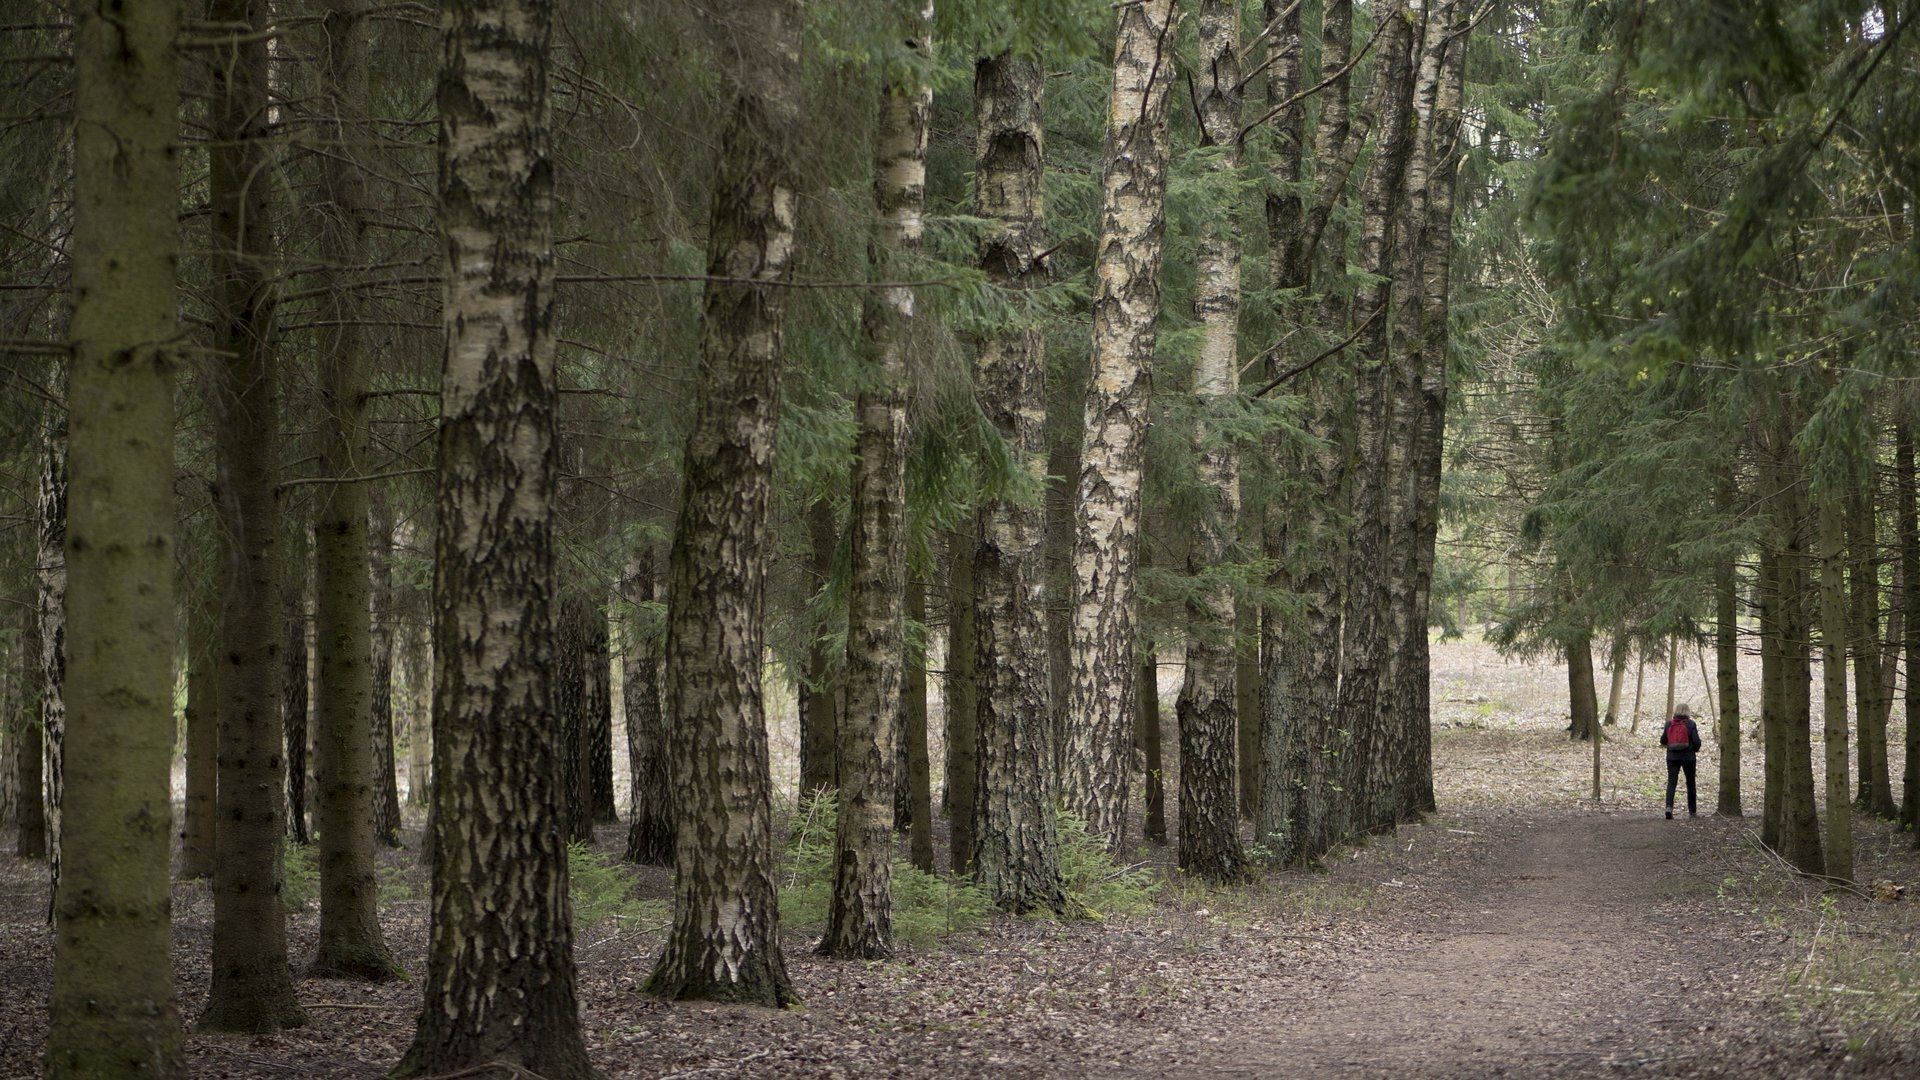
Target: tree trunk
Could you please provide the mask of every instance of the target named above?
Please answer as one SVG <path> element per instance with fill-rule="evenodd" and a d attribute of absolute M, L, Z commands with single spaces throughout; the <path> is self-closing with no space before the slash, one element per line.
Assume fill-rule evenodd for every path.
<path fill-rule="evenodd" d="M 1570 735 L 1574 741 L 1584 741 L 1593 737 L 1599 723 L 1598 706 L 1592 659 L 1590 635 L 1582 634 L 1566 643 L 1565 650 L 1568 671 L 1570 704 Z"/>
<path fill-rule="evenodd" d="M 590 658 L 592 650 L 592 614 L 586 601 L 574 595 L 560 601 L 555 642 L 557 650 L 555 666 L 554 714 L 558 719 L 562 742 L 561 773 L 565 796 L 567 835 L 570 842 L 592 844 L 594 826 L 591 801 L 590 713 L 592 709 Z"/>
<path fill-rule="evenodd" d="M 667 728 L 661 700 L 660 665 L 662 638 L 657 609 L 660 597 L 654 551 L 645 543 L 635 549 L 628 569 L 626 593 L 634 612 L 621 638 L 623 647 L 623 713 L 629 749 L 630 783 L 630 817 L 625 859 L 644 865 L 672 866 L 674 831 L 666 742 Z"/>
<path fill-rule="evenodd" d="M 287 819 L 291 839 L 297 844 L 308 844 L 311 838 L 307 822 L 311 698 L 308 577 L 310 538 L 307 521 L 300 507 L 288 506 L 289 541 L 281 570 L 280 591 L 282 647 L 280 698 L 280 733 L 285 756 Z"/>
<path fill-rule="evenodd" d="M 62 867 L 66 708 L 65 701 L 65 674 L 69 650 L 66 644 L 68 571 L 65 550 L 68 526 L 68 423 L 65 411 L 67 365 L 58 365 L 51 372 L 61 401 L 48 403 L 42 415 L 39 483 L 36 507 L 36 612 L 41 670 L 39 727 L 43 745 L 43 758 L 45 854 L 49 865 L 49 893 L 58 898 Z"/>
<path fill-rule="evenodd" d="M 828 634 L 817 630 L 810 645 L 801 698 L 800 791 L 803 798 L 834 787 L 837 781 L 837 732 L 840 696 L 828 643 Z M 827 596 L 839 539 L 838 525 L 830 502 L 822 498 L 810 507 L 807 518 L 811 549 L 811 588 L 822 596 Z"/>
<path fill-rule="evenodd" d="M 1079 480 L 1074 557 L 1072 676 L 1066 715 L 1066 805 L 1085 820 L 1089 832 L 1118 850 L 1123 840 L 1127 806 L 1128 750 L 1133 719 L 1141 485 L 1151 365 L 1156 344 L 1168 147 L 1167 100 L 1174 67 L 1175 0 L 1143 0 L 1118 7 L 1094 274 L 1092 352 Z M 1230 692 L 1225 722 L 1232 722 Z M 1231 762 L 1231 728 L 1226 754 Z"/>
<path fill-rule="evenodd" d="M 584 657 L 586 664 L 585 705 L 586 736 L 583 746 L 587 759 L 583 767 L 590 823 L 618 823 L 618 817 L 613 786 L 613 759 L 611 672 L 611 627 L 604 605 L 596 599 L 585 607 L 587 636 Z"/>
<path fill-rule="evenodd" d="M 1780 721 L 1782 740 L 1782 853 L 1789 862 L 1806 873 L 1820 874 L 1825 872 L 1813 778 L 1810 732 L 1812 683 L 1809 660 L 1813 626 L 1814 599 L 1810 585 L 1809 512 L 1801 465 L 1792 451 L 1792 419 L 1782 415 L 1775 448 L 1784 458 L 1777 466 L 1772 500 L 1781 519 L 1779 531 L 1782 546 L 1777 567 L 1783 624 L 1781 678 L 1783 702 Z"/>
<path fill-rule="evenodd" d="M 215 589 L 205 588 L 202 596 L 190 598 L 188 620 L 185 772 L 186 784 L 182 839 L 182 877 L 207 879 L 213 872 L 216 819 L 216 758 L 218 750 L 218 639 L 218 598 Z"/>
<path fill-rule="evenodd" d="M 1846 535 L 1849 548 L 1848 575 L 1850 614 L 1848 645 L 1853 655 L 1857 727 L 1859 781 L 1856 807 L 1865 814 L 1891 818 L 1898 812 L 1891 790 L 1885 711 L 1881 705 L 1881 635 L 1876 493 L 1871 477 L 1851 486 L 1846 499 Z"/>
<path fill-rule="evenodd" d="M 788 280 L 792 269 L 794 178 L 787 140 L 798 126 L 801 7 L 797 0 L 759 0 L 735 5 L 728 16 L 741 63 L 720 144 L 709 241 L 709 281 L 704 290 L 698 399 L 686 447 L 684 492 L 671 558 L 668 598 L 669 747 L 677 825 L 674 921 L 648 990 L 663 997 L 785 1006 L 794 999 L 779 946 L 767 739 L 760 680 L 769 511 Z"/>
<path fill-rule="evenodd" d="M 974 587 L 973 564 L 977 548 L 978 518 L 970 517 L 948 536 L 948 643 L 943 695 L 946 712 L 943 809 L 950 823 L 950 872 L 957 876 L 971 874 L 974 860 L 973 822 L 976 807 L 977 759 L 977 687 L 975 666 L 977 641 L 974 631 L 974 613 L 978 598 Z"/>
<path fill-rule="evenodd" d="M 1829 496 L 1819 499 L 1820 593 L 1825 777 L 1826 843 L 1825 873 L 1839 880 L 1851 880 L 1853 873 L 1852 804 L 1849 797 L 1847 646 L 1850 616 L 1845 578 L 1848 551 L 1846 509 L 1841 497 Z"/>
<path fill-rule="evenodd" d="M 932 829 L 930 758 L 928 739 L 928 708 L 925 631 L 926 617 L 924 583 L 909 579 L 905 600 L 909 632 L 906 648 L 903 680 L 902 733 L 907 746 L 906 760 L 910 814 L 907 826 L 910 860 L 914 866 L 926 873 L 934 872 Z"/>
<path fill-rule="evenodd" d="M 1147 841 L 1164 845 L 1167 841 L 1161 712 L 1156 653 L 1149 642 L 1142 650 L 1138 702 L 1136 713 L 1137 739 L 1142 749 L 1145 777 L 1144 783 L 1145 813 L 1143 832 Z"/>
<path fill-rule="evenodd" d="M 430 848 L 433 870 L 427 979 L 415 1040 L 395 1072 L 401 1076 L 480 1071 L 503 1062 L 554 1080 L 592 1077 L 578 1019 L 560 752 L 552 717 L 555 608 L 554 509 L 558 476 L 558 393 L 551 319 L 554 275 L 551 137 L 547 101 L 552 6 L 518 0 L 457 0 L 446 7 L 440 80 L 440 195 L 446 282 L 433 597 L 436 679 Z"/>
<path fill-rule="evenodd" d="M 429 614 L 426 620 L 408 628 L 412 639 L 407 650 L 408 687 L 410 700 L 408 704 L 408 806 L 424 807 L 428 805 L 431 776 L 431 720 L 434 694 L 433 679 L 436 668 Z"/>
<path fill-rule="evenodd" d="M 1717 747 L 1719 758 L 1716 812 L 1722 816 L 1742 816 L 1741 793 L 1741 741 L 1739 677 L 1739 639 L 1735 560 L 1730 556 L 1716 569 L 1716 668 L 1719 707 Z M 1729 490 L 1722 506 L 1730 509 L 1731 495 Z"/>
<path fill-rule="evenodd" d="M 1624 624 L 1613 635 L 1609 653 L 1610 680 L 1606 706 L 1603 716 L 1603 725 L 1610 726 L 1617 724 L 1617 711 L 1623 689 L 1626 662 L 1628 651 L 1628 641 Z"/>
<path fill-rule="evenodd" d="M 72 570 L 72 588 L 63 590 L 61 639 L 46 643 L 50 654 L 64 656 L 65 758 L 61 869 L 54 897 L 54 957 L 45 1076 L 184 1076 L 183 1037 L 170 966 L 170 769 L 173 744 L 173 421 L 174 267 L 178 252 L 176 7 L 171 4 L 129 5 L 110 16 L 103 7 L 81 7 L 74 40 L 76 143 L 72 261 L 70 464 L 73 499 L 63 520 L 63 573 Z"/>
<path fill-rule="evenodd" d="M 391 820 L 381 821 L 385 791 L 392 786 L 390 753 L 386 785 L 376 782 L 377 742 L 392 747 L 387 717 L 374 711 L 390 697 L 375 681 L 389 666 L 376 656 L 375 619 L 384 621 L 387 598 L 374 592 L 371 572 L 389 580 L 390 534 L 375 539 L 383 550 L 369 552 L 369 485 L 358 478 L 374 471 L 369 461 L 369 376 L 357 294 L 338 270 L 328 270 L 329 287 L 323 290 L 317 355 L 321 438 L 318 471 L 327 482 L 315 488 L 314 535 L 316 679 L 316 762 L 321 913 L 319 942 L 312 971 L 328 977 L 383 981 L 399 973 L 382 937 L 378 920 L 374 847 L 377 836 L 397 845 L 397 798 Z M 364 216 L 368 200 L 356 154 L 366 138 L 367 74 L 358 0 L 330 0 L 323 17 L 327 38 L 319 57 L 317 119 L 335 151 L 320 157 L 319 252 L 330 267 L 360 266 L 366 259 Z"/>
<path fill-rule="evenodd" d="M 1192 520 L 1187 571 L 1199 584 L 1187 602 L 1187 654 L 1183 684 L 1177 702 L 1181 766 L 1179 863 L 1182 869 L 1216 883 L 1237 880 L 1247 872 L 1239 839 L 1234 756 L 1238 736 L 1236 672 L 1236 603 L 1231 581 L 1207 578 L 1207 573 L 1233 560 L 1240 501 L 1238 449 L 1218 426 L 1239 406 L 1237 345 L 1240 302 L 1240 248 L 1231 218 L 1204 222 L 1197 249 L 1195 316 L 1200 325 L 1200 351 L 1193 368 L 1193 390 L 1199 415 L 1192 440 L 1203 498 Z M 1197 106 L 1202 145 L 1219 150 L 1215 168 L 1229 181 L 1238 173 L 1241 113 L 1238 9 L 1230 0 L 1201 0 Z"/>
<path fill-rule="evenodd" d="M 281 858 L 285 836 L 283 730 L 276 714 L 283 697 L 280 512 L 277 497 L 280 400 L 273 325 L 274 287 L 265 272 L 275 246 L 270 230 L 267 36 L 240 32 L 210 55 L 211 125 L 209 200 L 213 213 L 213 275 L 223 356 L 213 361 L 215 449 L 222 573 L 220 704 L 212 982 L 200 1029 L 258 1033 L 305 1024 L 306 1016 L 294 993 L 289 965 Z M 262 30 L 271 21 L 265 0 L 216 0 L 209 7 L 210 22 Z"/>
<path fill-rule="evenodd" d="M 395 593 L 392 582 L 393 518 L 384 496 L 374 499 L 374 514 L 371 523 L 370 578 L 370 744 L 372 763 L 372 819 L 375 838 L 390 848 L 400 848 L 401 813 L 398 791 L 392 693 L 395 644 Z"/>
<path fill-rule="evenodd" d="M 1641 716 L 1644 686 L 1644 677 L 1646 662 L 1646 657 L 1643 645 L 1639 652 L 1636 663 L 1636 671 L 1633 713 L 1630 725 L 1630 735 L 1638 733 L 1638 726 Z"/>
<path fill-rule="evenodd" d="M 1677 706 L 1676 689 L 1677 672 L 1679 667 L 1679 657 L 1678 648 L 1679 636 L 1677 632 L 1670 635 L 1666 669 L 1667 679 L 1666 709 L 1661 723 L 1674 715 Z"/>
<path fill-rule="evenodd" d="M 38 614 L 32 601 L 23 601 L 21 611 L 21 642 L 18 666 L 20 689 L 14 738 L 17 744 L 16 769 L 16 786 L 19 793 L 16 821 L 16 855 L 22 859 L 47 858 L 46 805 L 43 797 L 44 779 L 44 742 L 41 724 L 41 685 L 44 679 Z"/>
<path fill-rule="evenodd" d="M 1351 542 L 1345 577 L 1346 615 L 1342 628 L 1339 716 L 1352 735 L 1354 752 L 1348 756 L 1340 793 L 1350 809 L 1352 831 L 1366 833 L 1397 820 L 1402 794 L 1387 762 L 1393 739 L 1385 718 L 1390 669 L 1391 478 L 1392 404 L 1389 351 L 1393 230 L 1411 143 L 1410 101 L 1414 78 L 1413 23 L 1403 10 L 1395 10 L 1377 45 L 1378 140 L 1362 183 L 1358 266 L 1372 278 L 1356 290 L 1350 321 L 1362 328 L 1355 349 L 1352 468 L 1346 473 Z"/>
<path fill-rule="evenodd" d="M 1762 657 L 1762 697 L 1761 720 L 1763 736 L 1762 844 L 1777 851 L 1782 843 L 1785 800 L 1785 738 L 1786 684 L 1784 679 L 1786 622 L 1776 537 L 1769 536 L 1763 541 L 1759 561 L 1759 578 L 1755 589 L 1759 604 Z"/>
<path fill-rule="evenodd" d="M 974 814 L 974 873 L 996 905 L 1012 913 L 1063 909 L 1067 900 L 1059 870 L 1051 746 L 1053 715 L 1045 669 L 1046 580 L 1041 558 L 1042 512 L 1003 494 L 986 502 L 974 560 L 977 774 Z M 1024 291 L 1044 277 L 1042 201 L 1044 150 L 1041 112 L 1044 71 L 1036 58 L 1003 53 L 977 62 L 975 73 L 979 214 L 989 223 L 980 264 L 991 284 Z M 986 338 L 975 360 L 975 389 L 981 410 L 1008 448 L 1014 466 L 1039 480 L 1044 466 L 1044 348 L 1040 327 L 1022 323 Z"/>
<path fill-rule="evenodd" d="M 1915 672 L 1920 670 L 1920 511 L 1916 507 L 1914 446 L 1910 423 L 1903 419 L 1896 425 L 1896 501 L 1902 609 L 1905 614 L 1902 643 L 1906 659 L 1905 706 L 1906 729 L 1901 812 L 1901 824 L 1914 835 L 1915 844 L 1920 847 L 1920 687 L 1915 686 Z"/>
<path fill-rule="evenodd" d="M 1239 812 L 1242 819 L 1251 822 L 1259 820 L 1259 805 L 1262 792 L 1260 695 L 1261 689 L 1259 645 L 1260 633 L 1258 605 L 1243 600 L 1236 600 L 1234 691 L 1236 726 L 1237 783 L 1240 796 Z M 1243 502 L 1239 516 L 1243 530 L 1240 540 L 1243 551 L 1252 551 L 1260 539 L 1256 531 L 1262 517 L 1259 509 Z"/>

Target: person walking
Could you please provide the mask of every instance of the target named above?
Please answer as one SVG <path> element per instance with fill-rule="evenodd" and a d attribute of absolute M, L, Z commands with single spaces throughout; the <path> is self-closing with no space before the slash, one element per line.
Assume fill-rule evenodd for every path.
<path fill-rule="evenodd" d="M 1688 812 L 1689 817 L 1697 816 L 1696 776 L 1697 754 L 1702 744 L 1700 733 L 1692 717 L 1689 704 L 1680 704 L 1664 727 L 1658 744 L 1667 750 L 1666 819 L 1673 819 L 1677 779 L 1683 771 L 1686 779 Z"/>

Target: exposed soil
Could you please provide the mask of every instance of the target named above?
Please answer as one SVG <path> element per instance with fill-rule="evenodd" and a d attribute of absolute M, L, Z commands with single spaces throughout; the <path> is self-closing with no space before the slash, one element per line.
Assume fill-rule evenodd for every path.
<path fill-rule="evenodd" d="M 1102 924 L 999 920 L 983 934 L 883 965 L 816 960 L 801 932 L 788 933 L 788 962 L 805 1005 L 787 1012 L 661 1003 L 638 992 L 659 944 L 655 927 L 589 929 L 579 938 L 583 1018 L 594 1059 L 610 1076 L 1079 1076 L 1084 1075 L 1429 1076 L 1908 1076 L 1920 1073 L 1920 1039 L 1896 1008 L 1865 1016 L 1829 1005 L 1884 998 L 1882 989 L 1841 986 L 1820 997 L 1804 990 L 1836 978 L 1824 960 L 1841 940 L 1876 947 L 1911 972 L 1920 919 L 1915 900 L 1881 904 L 1793 879 L 1753 843 L 1748 819 L 1662 819 L 1657 801 L 1664 776 L 1651 732 L 1607 745 L 1602 803 L 1588 799 L 1590 749 L 1564 738 L 1564 680 L 1557 669 L 1506 663 L 1476 644 L 1436 649 L 1436 758 L 1441 814 L 1338 855 L 1322 870 L 1272 873 L 1244 889 L 1209 889 L 1179 879 L 1164 848 L 1139 852 L 1170 877 L 1151 912 Z M 372 987 L 308 978 L 299 985 L 313 1022 L 301 1030 L 260 1037 L 190 1036 L 195 1077 L 375 1077 L 397 1060 L 412 1032 L 417 982 Z M 36 1075 L 50 963 L 42 866 L 0 855 L 0 1077 Z M 414 850 L 386 853 L 384 923 L 397 955 L 417 974 L 425 963 L 425 877 Z M 190 1019 L 205 999 L 211 903 L 204 885 L 184 882 L 175 893 L 175 952 L 182 1006 Z M 1909 840 L 1874 822 L 1862 827 L 1860 880 L 1920 880 Z M 307 909 L 290 920 L 295 958 L 311 955 L 317 913 Z M 637 873 L 636 894 L 664 898 L 666 873 Z M 1713 802 L 1711 745 L 1701 767 L 1703 809 Z M 617 852 L 620 829 L 605 827 L 602 848 Z"/>

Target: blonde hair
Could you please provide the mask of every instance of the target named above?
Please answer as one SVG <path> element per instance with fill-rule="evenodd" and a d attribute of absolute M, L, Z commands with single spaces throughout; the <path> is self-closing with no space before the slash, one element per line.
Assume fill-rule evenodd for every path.
<path fill-rule="evenodd" d="M 1689 704 L 1680 704 L 1676 710 L 1675 715 L 1681 717 L 1691 718 L 1691 709 Z"/>

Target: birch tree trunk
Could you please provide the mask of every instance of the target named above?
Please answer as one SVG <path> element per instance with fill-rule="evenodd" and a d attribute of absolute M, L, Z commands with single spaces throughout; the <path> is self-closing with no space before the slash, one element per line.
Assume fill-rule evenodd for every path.
<path fill-rule="evenodd" d="M 1042 554 L 1043 511 L 1004 492 L 986 503 L 973 565 L 977 760 L 973 839 L 974 873 L 996 905 L 1012 913 L 1062 909 L 1067 900 L 1059 870 L 1051 744 L 1053 716 L 1046 673 L 1045 618 L 1047 594 Z M 980 263 L 989 280 L 1002 288 L 1027 289 L 1043 277 L 1043 69 L 1036 58 L 1002 54 L 980 60 L 975 69 L 978 162 L 976 184 L 980 216 L 990 223 Z M 1007 446 L 1015 468 L 1026 471 L 1038 486 L 1044 471 L 1044 349 L 1039 328 L 1026 323 L 1002 330 L 983 341 L 975 365 L 975 389 L 981 410 Z"/>
<path fill-rule="evenodd" d="M 669 741 L 677 832 L 673 927 L 647 988 L 659 996 L 783 1006 L 795 1000 L 779 947 L 767 738 L 760 678 L 771 478 L 782 374 L 782 341 L 794 238 L 794 178 L 787 139 L 798 125 L 802 9 L 798 0 L 755 0 L 737 5 L 726 17 L 738 64 L 720 148 L 709 238 L 709 272 L 701 328 L 698 400 L 686 448 L 684 492 L 671 555 L 667 646 Z"/>
<path fill-rule="evenodd" d="M 316 677 L 316 800 L 321 902 L 320 937 L 312 971 L 330 977 L 383 981 L 399 973 L 379 928 L 374 853 L 383 788 L 375 785 L 375 696 L 388 697 L 375 687 L 374 647 L 368 485 L 358 478 L 374 471 L 368 460 L 368 372 L 358 296 L 338 269 L 329 269 L 321 307 L 318 354 L 320 431 L 319 476 L 328 481 L 315 488 L 314 535 Z M 319 252 L 331 268 L 358 266 L 366 262 L 365 215 L 368 201 L 357 155 L 367 137 L 366 32 L 360 21 L 359 0 L 330 0 L 322 16 L 326 44 L 320 51 L 315 116 L 331 149 L 320 157 Z"/>
<path fill-rule="evenodd" d="M 903 737 L 902 668 L 908 650 L 905 635 L 906 547 L 907 337 L 916 309 L 912 287 L 890 286 L 865 293 L 862 316 L 865 380 L 856 400 L 850 557 L 851 568 L 845 680 L 846 708 L 839 731 L 840 795 L 835 847 L 835 880 L 826 933 L 818 951 L 833 957 L 876 959 L 891 956 L 893 827 L 896 820 L 896 737 Z M 901 256 L 917 250 L 924 230 L 925 162 L 933 93 L 923 74 L 931 64 L 932 0 L 903 0 L 914 12 L 899 20 L 910 59 L 898 62 L 905 77 L 890 78 L 883 87 L 875 143 L 875 204 L 878 218 L 869 246 L 869 274 L 881 281 L 900 279 Z"/>
<path fill-rule="evenodd" d="M 1402 8 L 1382 16 L 1390 21 L 1378 41 L 1376 97 L 1379 101 L 1377 143 L 1362 184 L 1358 266 L 1371 277 L 1355 293 L 1351 321 L 1361 328 L 1355 347 L 1352 468 L 1345 475 L 1352 526 L 1345 578 L 1346 617 L 1343 622 L 1338 713 L 1354 744 L 1341 787 L 1350 813 L 1349 832 L 1366 832 L 1391 823 L 1397 815 L 1399 781 L 1388 762 L 1392 742 L 1384 710 L 1389 703 L 1391 630 L 1389 578 L 1392 574 L 1391 521 L 1393 402 L 1389 352 L 1393 231 L 1411 144 L 1411 96 L 1415 74 L 1413 18 Z"/>
<path fill-rule="evenodd" d="M 50 896 L 58 896 L 63 854 L 65 734 L 66 727 L 65 676 L 69 651 L 66 643 L 68 571 L 66 549 L 68 526 L 68 421 L 66 411 L 68 365 L 59 363 L 50 373 L 59 401 L 47 403 L 42 413 L 40 466 L 36 510 L 36 612 L 40 662 L 39 727 L 43 742 L 45 853 L 48 860 Z"/>
<path fill-rule="evenodd" d="M 42 796 L 44 784 L 44 740 L 41 727 L 40 685 L 43 680 L 38 613 L 32 600 L 22 600 L 20 659 L 18 665 L 20 688 L 15 735 L 17 744 L 15 761 L 18 804 L 15 826 L 16 854 L 21 860 L 47 858 L 46 804 Z"/>
<path fill-rule="evenodd" d="M 1142 461 L 1159 301 L 1167 162 L 1167 98 L 1174 67 L 1175 0 L 1142 0 L 1118 6 L 1094 279 L 1092 354 L 1079 479 L 1074 571 L 1071 687 L 1067 705 L 1066 804 L 1087 821 L 1088 832 L 1117 849 L 1123 841 L 1127 803 L 1128 755 L 1133 718 Z"/>
<path fill-rule="evenodd" d="M 1193 518 L 1187 570 L 1202 583 L 1187 603 L 1188 634 L 1185 676 L 1177 704 L 1181 769 L 1179 862 L 1182 869 L 1212 881 L 1233 881 L 1247 872 L 1238 834 L 1235 753 L 1237 734 L 1235 599 L 1232 583 L 1206 574 L 1234 560 L 1240 498 L 1238 451 L 1217 420 L 1238 406 L 1238 326 L 1240 306 L 1240 246 L 1231 217 L 1209 219 L 1202 227 L 1197 251 L 1195 316 L 1201 327 L 1201 342 L 1193 373 L 1193 388 L 1201 418 L 1194 427 L 1194 451 L 1204 500 Z M 1228 183 L 1239 173 L 1241 108 L 1238 7 L 1232 0 L 1202 0 L 1199 12 L 1200 52 L 1196 93 L 1202 145 L 1219 151 L 1215 167 Z"/>
<path fill-rule="evenodd" d="M 283 688 L 280 514 L 277 497 L 280 393 L 273 318 L 274 293 L 265 269 L 273 248 L 268 170 L 268 60 L 265 34 L 243 31 L 216 49 L 211 58 L 213 148 L 209 151 L 214 244 L 213 269 L 223 356 L 214 362 L 215 447 L 222 567 L 220 710 L 212 984 L 199 1027 L 214 1031 L 261 1032 L 305 1024 L 289 970 L 281 858 L 285 833 L 283 730 L 277 720 Z M 265 0 L 216 0 L 209 9 L 210 22 L 260 31 L 271 21 Z"/>
<path fill-rule="evenodd" d="M 179 132 L 175 5 L 80 6 L 74 39 L 75 209 L 72 256 L 70 465 L 73 499 L 65 523 L 63 569 L 74 573 L 63 598 L 63 640 L 47 646 L 65 659 L 66 749 L 63 862 L 54 897 L 54 957 L 45 1076 L 184 1076 L 181 1026 L 170 966 L 170 770 L 173 741 L 173 388 L 178 192 L 173 146 Z"/>
<path fill-rule="evenodd" d="M 554 509 L 558 483 L 558 385 L 554 363 L 553 171 L 547 90 L 553 8 L 543 0 L 454 0 L 443 11 L 439 180 L 446 280 L 432 610 L 437 677 L 431 817 L 432 905 L 426 986 L 416 1036 L 395 1074 L 412 1076 L 483 1070 L 504 1063 L 557 1080 L 591 1077 L 578 1018 L 559 742 L 552 723 L 555 612 Z"/>

